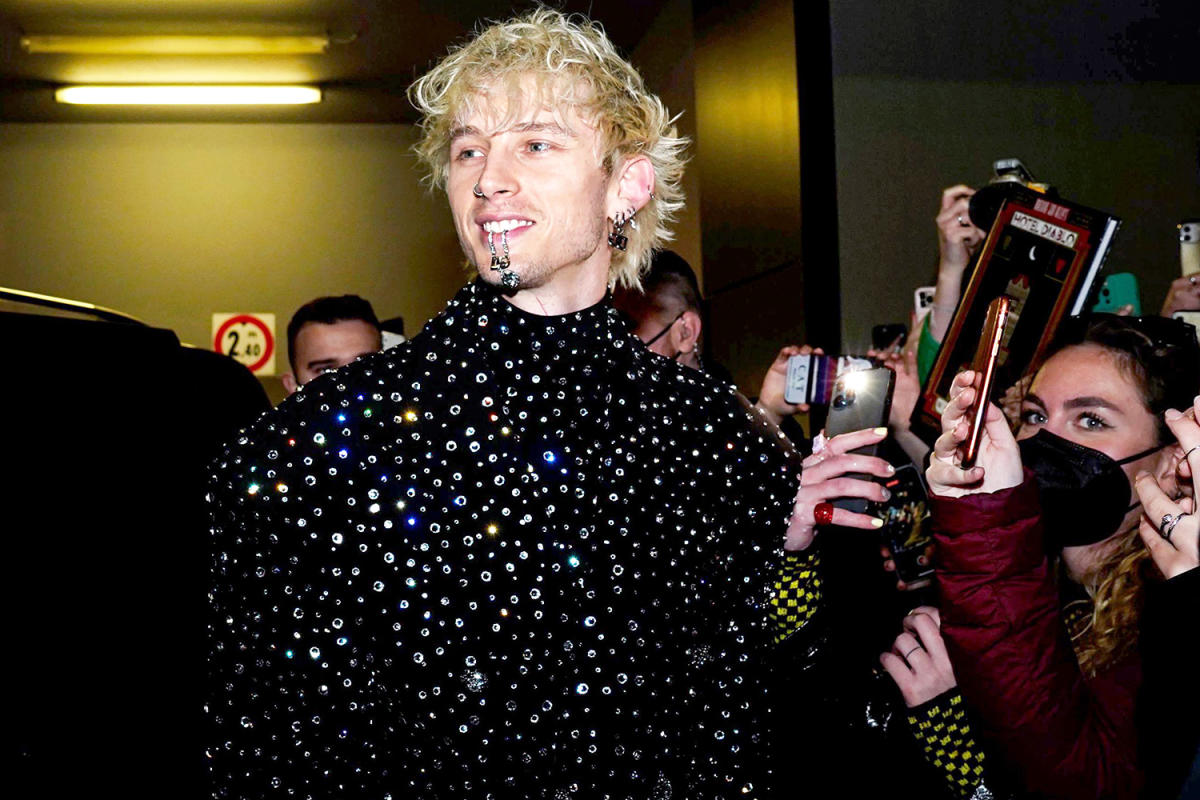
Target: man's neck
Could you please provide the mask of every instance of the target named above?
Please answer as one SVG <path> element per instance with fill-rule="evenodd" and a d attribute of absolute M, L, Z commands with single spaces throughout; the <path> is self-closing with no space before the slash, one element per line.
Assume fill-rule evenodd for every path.
<path fill-rule="evenodd" d="M 587 308 L 599 302 L 604 296 L 607 290 L 608 264 L 602 264 L 599 269 L 594 265 L 580 265 L 574 268 L 565 268 L 557 271 L 546 284 L 523 289 L 505 297 L 511 304 L 528 313 L 546 316 L 556 316 L 568 314 Z"/>

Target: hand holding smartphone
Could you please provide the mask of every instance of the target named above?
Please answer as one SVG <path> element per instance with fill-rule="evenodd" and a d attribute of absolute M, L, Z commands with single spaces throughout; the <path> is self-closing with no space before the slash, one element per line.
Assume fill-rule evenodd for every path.
<path fill-rule="evenodd" d="M 1011 301 L 1006 295 L 995 298 L 989 305 L 984 327 L 971 367 L 975 375 L 975 397 L 967 413 L 969 431 L 962 450 L 962 470 L 971 469 L 975 464 L 982 437 L 987 410 L 992 390 L 997 359 L 1004 330 L 1008 317 Z"/>

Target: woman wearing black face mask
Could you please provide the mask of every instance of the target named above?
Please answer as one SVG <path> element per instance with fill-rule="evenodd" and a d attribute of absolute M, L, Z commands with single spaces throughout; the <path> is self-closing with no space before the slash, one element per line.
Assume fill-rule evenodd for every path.
<path fill-rule="evenodd" d="M 990 406 L 977 467 L 961 470 L 959 448 L 966 435 L 966 411 L 973 399 L 970 372 L 957 377 L 929 471 L 944 637 L 964 695 L 1025 789 L 1050 797 L 1140 797 L 1144 778 L 1137 762 L 1137 727 L 1133 716 L 1142 669 L 1137 648 L 1139 614 L 1146 580 L 1161 580 L 1136 532 L 1142 512 L 1129 481 L 1133 474 L 1146 470 L 1175 493 L 1174 467 L 1181 455 L 1162 419 L 1166 408 L 1186 406 L 1200 387 L 1200 356 L 1191 327 L 1163 318 L 1099 317 L 1067 336 L 1037 374 L 1022 407 L 1021 426 L 1015 439 L 998 409 Z"/>

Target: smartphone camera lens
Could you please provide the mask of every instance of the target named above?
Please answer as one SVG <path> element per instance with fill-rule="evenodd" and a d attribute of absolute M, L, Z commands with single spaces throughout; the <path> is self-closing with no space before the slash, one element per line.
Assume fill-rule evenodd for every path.
<path fill-rule="evenodd" d="M 846 408 L 853 404 L 855 400 L 855 395 L 853 391 L 847 389 L 836 394 L 833 399 L 831 405 L 836 408 Z"/>

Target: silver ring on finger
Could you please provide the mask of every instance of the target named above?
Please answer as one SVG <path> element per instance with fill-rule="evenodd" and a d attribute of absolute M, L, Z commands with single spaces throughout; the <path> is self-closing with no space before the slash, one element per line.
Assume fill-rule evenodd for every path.
<path fill-rule="evenodd" d="M 1159 531 L 1160 535 L 1169 543 L 1174 529 L 1181 519 L 1189 514 L 1185 512 L 1178 514 L 1165 514 L 1160 522 Z"/>
<path fill-rule="evenodd" d="M 813 438 L 811 452 L 814 456 L 822 454 L 827 448 L 829 440 L 825 436 L 823 432 L 818 432 Z"/>
<path fill-rule="evenodd" d="M 918 645 L 911 649 L 902 656 L 907 661 L 909 657 L 915 652 L 919 650 L 923 650 L 922 646 L 918 644 Z"/>

